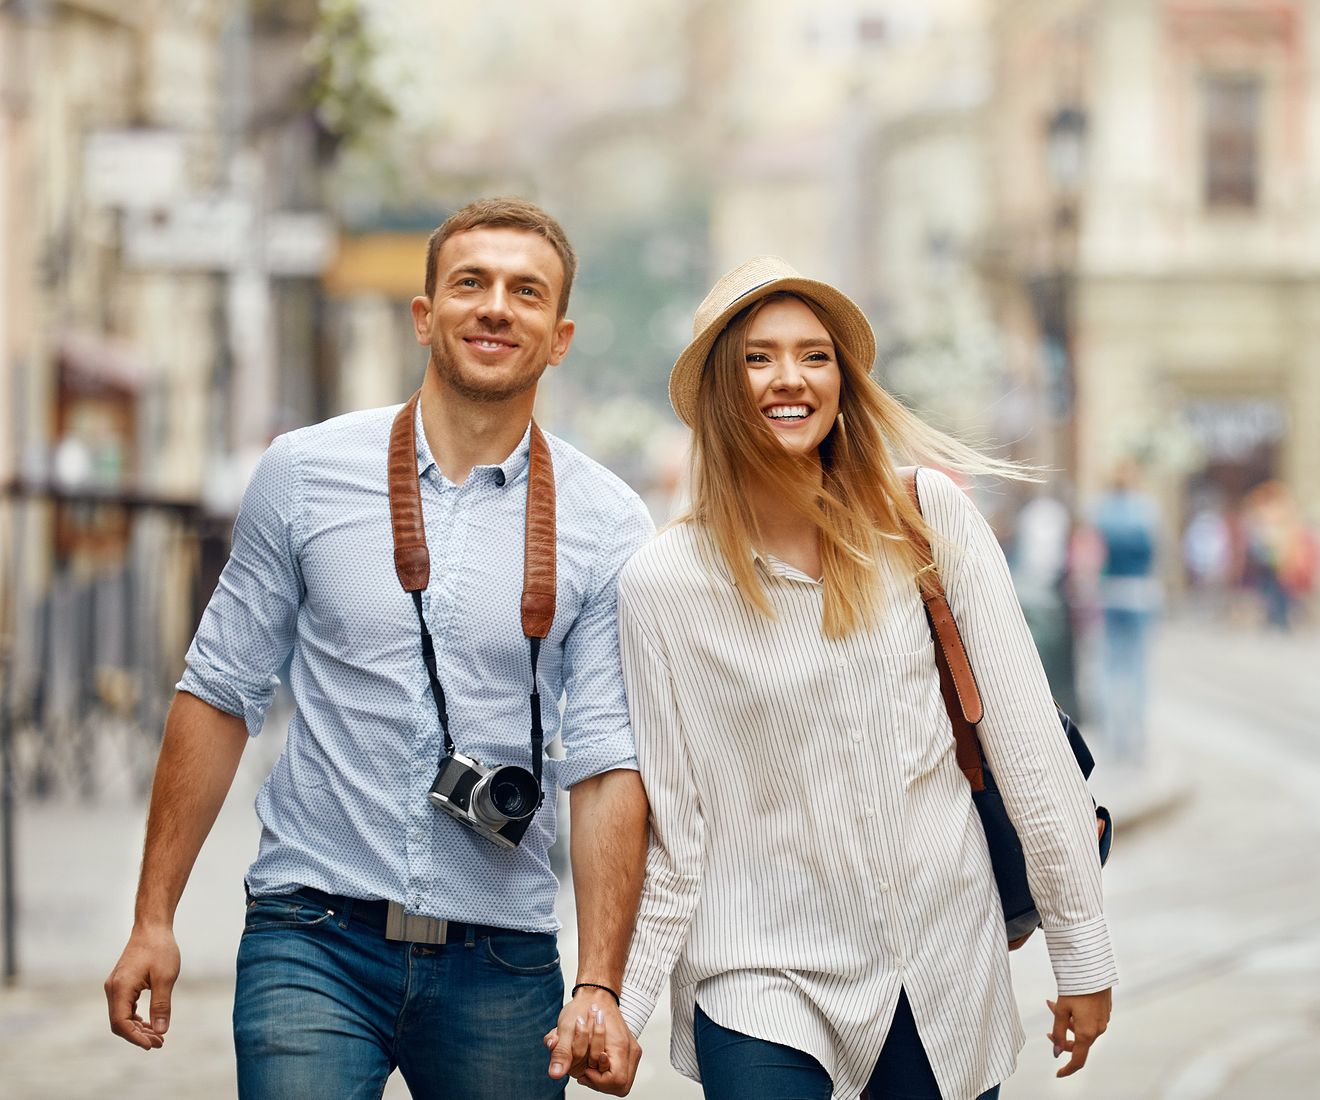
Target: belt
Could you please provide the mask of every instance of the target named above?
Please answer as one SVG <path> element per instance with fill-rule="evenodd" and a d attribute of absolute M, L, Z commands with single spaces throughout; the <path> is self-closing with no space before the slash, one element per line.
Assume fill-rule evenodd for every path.
<path fill-rule="evenodd" d="M 401 904 L 380 899 L 360 899 L 331 894 L 313 887 L 298 887 L 292 892 L 336 914 L 382 934 L 389 940 L 434 944 L 444 944 L 448 942 L 468 942 L 487 937 L 510 934 L 511 930 L 498 927 L 406 914 Z"/>

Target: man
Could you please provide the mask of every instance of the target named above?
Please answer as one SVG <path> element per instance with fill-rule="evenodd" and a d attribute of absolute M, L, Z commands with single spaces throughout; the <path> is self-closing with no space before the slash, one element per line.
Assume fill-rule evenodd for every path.
<path fill-rule="evenodd" d="M 424 294 L 411 303 L 416 336 L 431 351 L 415 414 L 386 409 L 351 414 L 277 438 L 253 476 L 236 523 L 231 557 L 199 627 L 167 723 L 153 788 L 133 932 L 106 986 L 112 1032 L 147 1050 L 163 1044 L 180 960 L 171 921 L 191 868 L 231 783 L 244 745 L 259 729 L 289 651 L 295 709 L 285 751 L 257 797 L 262 843 L 246 878 L 248 909 L 238 959 L 234 1022 L 240 1096 L 247 1100 L 377 1096 L 397 1064 L 416 1098 L 535 1098 L 561 1095 L 567 1073 L 604 1092 L 627 1094 L 640 1054 L 616 1003 L 644 869 L 647 824 L 620 675 L 616 623 L 615 574 L 653 529 L 642 503 L 622 482 L 559 440 L 549 439 L 555 497 L 553 620 L 533 672 L 531 631 L 520 618 L 525 528 L 542 497 L 528 489 L 539 431 L 530 423 L 539 377 L 567 354 L 575 326 L 565 316 L 576 260 L 560 226 L 542 210 L 520 200 L 482 200 L 452 215 L 430 238 Z M 549 740 L 562 732 L 565 758 L 543 760 L 545 798 L 516 845 L 503 844 L 427 800 L 438 771 L 461 757 L 533 771 L 534 708 Z M 578 988 L 565 1006 L 555 940 L 555 880 L 546 855 L 555 831 L 555 784 L 570 789 L 571 845 L 579 929 Z M 431 569 L 412 585 L 396 562 L 401 540 L 396 496 L 421 495 L 417 536 Z M 400 463 L 387 463 L 387 446 L 400 437 L 408 448 Z M 151 990 L 148 1018 L 136 1015 L 142 991 Z"/>

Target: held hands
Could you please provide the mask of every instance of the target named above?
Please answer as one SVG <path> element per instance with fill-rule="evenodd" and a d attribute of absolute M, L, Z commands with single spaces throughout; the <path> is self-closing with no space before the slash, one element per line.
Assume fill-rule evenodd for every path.
<path fill-rule="evenodd" d="M 612 997 L 602 990 L 585 987 L 562 1008 L 557 1026 L 546 1035 L 544 1041 L 550 1052 L 549 1076 L 555 1080 L 571 1075 L 582 1084 L 607 1095 L 626 1096 L 631 1089 L 642 1051 L 623 1019 Z"/>
<path fill-rule="evenodd" d="M 1086 1063 L 1089 1051 L 1095 1040 L 1106 1031 L 1111 1016 L 1112 994 L 1110 988 L 1090 994 L 1059 996 L 1057 1001 L 1045 1001 L 1054 1016 L 1054 1026 L 1047 1036 L 1053 1043 L 1055 1058 L 1065 1051 L 1070 1054 L 1069 1060 L 1055 1075 L 1061 1078 L 1079 1071 Z"/>
<path fill-rule="evenodd" d="M 180 954 L 172 931 L 167 925 L 149 928 L 135 927 L 127 945 L 105 984 L 111 1031 L 128 1042 L 148 1050 L 160 1048 L 169 1025 L 172 989 L 180 971 Z M 143 991 L 150 989 L 149 1020 L 143 1020 L 138 1014 L 138 1002 Z"/>

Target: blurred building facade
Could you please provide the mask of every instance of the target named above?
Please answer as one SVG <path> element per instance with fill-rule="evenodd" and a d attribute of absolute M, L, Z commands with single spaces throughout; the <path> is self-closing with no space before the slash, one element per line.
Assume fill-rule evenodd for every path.
<path fill-rule="evenodd" d="M 983 436 L 995 428 L 985 415 L 999 384 L 1000 354 L 978 268 L 978 251 L 989 212 L 985 115 L 990 93 L 991 55 L 986 6 L 981 0 L 939 0 L 921 5 L 879 0 L 780 3 L 771 18 L 762 4 L 727 5 L 728 69 L 716 108 L 724 129 L 713 171 L 711 206 L 711 278 L 752 254 L 781 251 L 799 269 L 838 284 L 859 301 L 878 330 L 882 380 L 948 427 Z"/>
<path fill-rule="evenodd" d="M 683 436 L 666 407 L 665 380 L 699 299 L 725 269 L 768 251 L 854 295 L 878 329 L 881 380 L 940 424 L 1055 469 L 1074 517 L 1124 457 L 1147 460 L 1170 544 L 1206 502 L 1230 508 L 1271 478 L 1286 483 L 1313 518 L 1320 508 L 1320 294 L 1320 87 L 1320 0 L 777 0 L 594 0 L 508 13 L 496 6 L 397 5 L 386 0 L 9 0 L 0 12 L 0 479 L 31 503 L 9 513 L 21 570 L 9 619 L 36 639 L 16 661 L 31 716 L 78 711 L 37 688 L 57 637 L 96 638 L 97 629 L 67 630 L 83 602 L 123 625 L 120 641 L 57 658 L 92 670 L 141 659 L 175 667 L 225 549 L 224 534 L 252 462 L 275 432 L 338 412 L 400 400 L 416 384 L 426 355 L 413 340 L 407 302 L 422 289 L 426 235 L 450 212 L 480 194 L 516 193 L 541 201 L 563 221 L 582 259 L 572 307 L 579 332 L 537 415 L 637 484 L 667 493 Z M 155 607 L 126 587 L 149 576 L 174 593 Z M 94 670 L 79 692 L 100 699 Z"/>
<path fill-rule="evenodd" d="M 0 481 L 5 485 L 4 628 L 14 643 L 5 679 L 22 783 L 40 790 L 70 779 L 89 790 L 104 771 L 93 726 L 142 731 L 146 764 L 201 601 L 208 595 L 226 548 L 228 527 L 252 462 L 276 430 L 315 418 L 320 411 L 319 276 L 334 246 L 321 195 L 322 136 L 312 118 L 307 44 L 318 14 L 315 0 L 284 4 L 141 0 L 25 0 L 0 6 L 0 345 L 4 381 L 0 403 Z M 139 754 L 126 747 L 122 767 L 140 768 Z"/>
<path fill-rule="evenodd" d="M 1255 486 L 1272 479 L 1286 483 L 1314 518 L 1320 509 L 1320 350 L 1320 242 L 1315 215 L 1320 196 L 1320 6 L 1310 0 L 1253 3 L 1242 0 L 1043 0 L 994 4 L 993 210 L 987 269 L 1012 369 L 1035 394 L 1027 422 L 1045 426 L 1042 454 L 1073 470 L 1083 498 L 1096 493 L 1123 458 L 1145 460 L 1161 501 L 1168 543 L 1174 546 L 1192 511 L 1204 505 L 1233 509 Z"/>

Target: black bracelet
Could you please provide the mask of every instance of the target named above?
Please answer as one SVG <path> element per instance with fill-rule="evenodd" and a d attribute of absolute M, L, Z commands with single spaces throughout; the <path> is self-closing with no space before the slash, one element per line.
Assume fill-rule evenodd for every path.
<path fill-rule="evenodd" d="M 610 994 L 614 999 L 617 1005 L 621 1004 L 619 993 L 607 986 L 596 983 L 588 982 L 583 982 L 572 987 L 570 997 L 576 996 L 577 992 L 583 988 L 594 988 L 602 990 Z"/>

